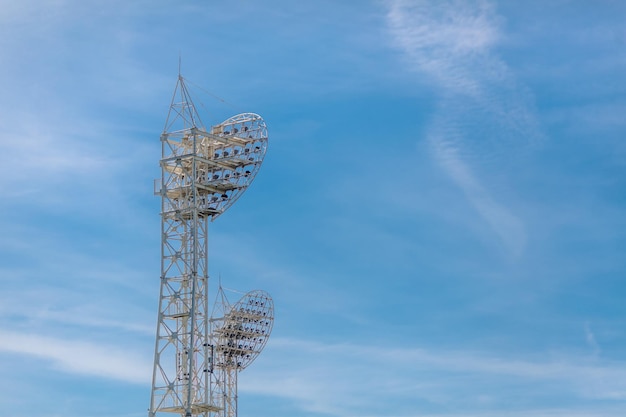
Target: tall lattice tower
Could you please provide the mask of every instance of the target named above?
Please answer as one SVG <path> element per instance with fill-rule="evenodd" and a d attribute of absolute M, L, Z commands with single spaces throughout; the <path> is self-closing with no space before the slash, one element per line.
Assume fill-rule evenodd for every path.
<path fill-rule="evenodd" d="M 212 315 L 209 304 L 208 267 L 208 221 L 216 218 L 234 203 L 245 190 L 258 172 L 267 148 L 267 128 L 262 118 L 256 114 L 244 112 L 206 130 L 189 95 L 184 78 L 179 75 L 161 141 L 162 147 L 161 178 L 155 181 L 155 194 L 161 195 L 161 266 L 159 306 L 149 417 L 167 413 L 179 414 L 184 417 L 201 416 L 235 417 L 237 413 L 237 373 L 251 362 L 265 345 L 273 324 L 273 301 L 265 291 L 251 291 L 231 307 L 220 288 L 216 298 L 220 300 Z"/>

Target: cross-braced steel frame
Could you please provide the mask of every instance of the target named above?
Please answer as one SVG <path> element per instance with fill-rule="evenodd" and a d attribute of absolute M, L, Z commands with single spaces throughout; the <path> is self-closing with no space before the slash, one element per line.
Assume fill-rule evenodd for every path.
<path fill-rule="evenodd" d="M 249 292 L 242 297 L 235 305 L 230 305 L 222 289 L 220 288 L 216 305 L 217 315 L 215 311 L 210 321 L 211 326 L 210 343 L 214 348 L 214 374 L 216 387 L 223 391 L 223 417 L 237 417 L 238 409 L 238 399 L 237 384 L 238 372 L 245 368 L 256 359 L 266 344 L 273 326 L 274 312 L 273 300 L 266 291 L 257 290 Z"/>
<path fill-rule="evenodd" d="M 246 113 L 235 116 L 206 131 L 196 111 L 183 78 L 179 76 L 164 131 L 162 135 L 161 179 L 156 182 L 155 193 L 161 196 L 161 281 L 149 417 L 155 417 L 161 413 L 175 413 L 184 417 L 201 416 L 237 417 L 237 371 L 241 369 L 241 359 L 235 362 L 226 360 L 223 352 L 233 352 L 216 343 L 219 337 L 210 334 L 212 330 L 220 332 L 210 320 L 208 297 L 208 221 L 216 218 L 235 202 L 251 182 L 261 165 L 267 146 L 267 131 L 264 121 L 256 114 Z M 227 323 L 231 316 L 222 316 L 222 323 Z M 248 344 L 248 358 L 254 352 Z"/>

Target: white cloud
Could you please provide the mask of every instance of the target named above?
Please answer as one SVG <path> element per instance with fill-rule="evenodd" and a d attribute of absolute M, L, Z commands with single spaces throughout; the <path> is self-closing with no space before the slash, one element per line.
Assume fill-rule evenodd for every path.
<path fill-rule="evenodd" d="M 482 1 L 477 2 L 451 1 L 434 3 L 423 1 L 411 1 L 400 0 L 389 2 L 388 22 L 395 44 L 407 54 L 407 59 L 414 69 L 428 73 L 446 88 L 455 92 L 476 96 L 482 94 L 482 87 L 466 63 L 478 59 L 484 59 L 486 54 L 499 38 L 497 23 L 489 3 Z"/>
<path fill-rule="evenodd" d="M 513 214 L 508 208 L 497 202 L 477 179 L 474 174 L 460 157 L 457 148 L 449 141 L 437 136 L 430 136 L 435 157 L 446 172 L 463 191 L 470 202 L 478 212 L 499 236 L 509 251 L 516 257 L 521 256 L 526 245 L 527 238 L 524 226 L 520 219 Z"/>
<path fill-rule="evenodd" d="M 460 188 L 474 208 L 502 241 L 513 256 L 518 257 L 523 254 L 526 243 L 526 233 L 524 223 L 507 204 L 501 202 L 486 183 L 475 173 L 474 164 L 485 165 L 485 161 L 509 159 L 541 138 L 526 90 L 518 86 L 509 68 L 490 51 L 501 39 L 500 19 L 490 1 L 463 2 L 459 1 L 433 2 L 396 0 L 388 3 L 389 10 L 387 18 L 392 41 L 403 53 L 406 60 L 412 69 L 434 81 L 433 85 L 440 97 L 440 104 L 427 135 L 432 146 L 433 155 L 441 167 Z"/>
<path fill-rule="evenodd" d="M 70 373 L 114 379 L 131 383 L 144 384 L 149 381 L 151 363 L 142 355 L 120 346 L 98 344 L 81 340 L 70 340 L 32 334 L 6 331 L 0 331 L 0 351 L 17 354 L 37 357 L 49 362 L 55 368 Z"/>
<path fill-rule="evenodd" d="M 78 333 L 86 329 L 112 332 L 122 332 L 127 334 L 155 336 L 154 313 L 135 305 L 129 305 L 130 300 L 137 299 L 138 294 L 134 292 L 124 297 L 112 295 L 103 295 L 103 288 L 84 290 L 68 290 L 60 288 L 49 287 L 34 282 L 28 289 L 7 289 L 0 297 L 0 322 L 5 322 L 4 329 L 15 323 L 28 323 L 28 327 L 32 329 L 61 329 L 66 333 L 71 331 Z M 112 294 L 120 291 L 119 287 L 114 287 L 109 290 Z"/>
<path fill-rule="evenodd" d="M 5 151 L 0 161 L 5 168 L 11 172 L 20 172 L 22 178 L 28 181 L 45 180 L 50 180 L 50 176 L 63 175 L 63 177 L 70 176 L 81 176 L 100 169 L 107 164 L 112 164 L 101 155 L 81 150 L 81 145 L 57 132 L 43 131 L 41 126 L 31 123 L 23 123 L 20 132 L 1 132 L 4 137 L 3 144 Z"/>
<path fill-rule="evenodd" d="M 376 411 L 384 412 L 384 404 L 409 402 L 406 409 L 396 408 L 396 415 L 415 415 L 415 406 L 421 403 L 422 411 L 418 415 L 457 416 L 493 415 L 545 417 L 570 415 L 591 416 L 596 414 L 577 410 L 577 399 L 585 399 L 597 402 L 623 399 L 626 394 L 626 364 L 600 361 L 582 356 L 547 354 L 541 359 L 514 358 L 482 352 L 459 351 L 414 347 L 399 347 L 348 343 L 334 344 L 281 338 L 269 340 L 266 351 L 253 367 L 254 371 L 245 371 L 239 379 L 240 391 L 290 399 L 297 407 L 310 412 L 317 412 L 340 416 L 361 415 L 380 415 Z M 571 407 L 563 403 L 557 408 L 543 410 L 523 407 L 524 412 L 489 411 L 509 406 L 523 385 L 526 400 L 538 399 L 546 395 L 556 396 L 566 391 L 571 399 Z M 618 415 L 611 411 L 611 404 L 607 404 L 607 415 Z M 467 411 L 454 413 L 447 413 L 450 408 Z"/>
<path fill-rule="evenodd" d="M 330 344 L 301 340 L 280 338 L 272 339 L 259 360 L 239 377 L 239 392 L 289 399 L 297 409 L 334 416 L 378 415 L 458 417 L 497 416 L 520 417 L 605 417 L 621 415 L 612 400 L 622 401 L 626 393 L 626 364 L 596 361 L 585 357 L 551 355 L 541 360 L 516 359 L 475 352 L 466 352 L 414 347 L 408 348 L 348 343 Z M 98 344 L 78 339 L 64 339 L 28 333 L 0 331 L 0 351 L 39 358 L 55 369 L 68 373 L 141 384 L 149 383 L 151 359 L 127 346 Z M 554 408 L 522 408 L 515 411 L 495 410 L 512 398 L 506 387 L 513 381 L 516 387 L 526 385 L 525 399 L 568 391 L 573 398 L 571 407 L 564 405 Z M 577 409 L 576 397 L 599 401 L 594 412 Z M 384 414 L 385 404 L 400 400 L 409 402 L 404 411 L 401 406 L 392 414 Z M 419 402 L 423 410 L 416 414 L 415 406 Z"/>

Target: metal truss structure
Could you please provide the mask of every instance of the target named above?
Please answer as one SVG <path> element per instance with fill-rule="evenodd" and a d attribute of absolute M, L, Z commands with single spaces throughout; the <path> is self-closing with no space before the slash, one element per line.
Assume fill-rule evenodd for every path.
<path fill-rule="evenodd" d="M 254 113 L 244 113 L 230 118 L 206 131 L 196 111 L 183 78 L 179 76 L 161 141 L 162 147 L 161 178 L 155 181 L 155 194 L 161 195 L 161 281 L 149 417 L 167 413 L 179 414 L 184 417 L 201 416 L 237 417 L 237 372 L 249 364 L 265 345 L 273 324 L 273 304 L 270 296 L 261 291 L 250 292 L 231 308 L 224 296 L 220 316 L 211 320 L 208 299 L 208 221 L 217 218 L 239 198 L 258 172 L 267 148 L 267 129 L 262 118 Z"/>
<path fill-rule="evenodd" d="M 274 315 L 273 301 L 269 294 L 261 290 L 252 291 L 244 295 L 238 302 L 231 306 L 228 302 L 221 287 L 218 296 L 220 302 L 216 302 L 214 314 L 211 320 L 211 332 L 210 343 L 214 348 L 214 400 L 223 399 L 223 417 L 237 417 L 237 374 L 251 363 L 257 357 L 264 347 L 272 330 Z"/>

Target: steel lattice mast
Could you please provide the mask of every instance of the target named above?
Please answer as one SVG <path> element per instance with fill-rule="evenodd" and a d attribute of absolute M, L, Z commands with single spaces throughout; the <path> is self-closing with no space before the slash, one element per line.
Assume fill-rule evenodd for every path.
<path fill-rule="evenodd" d="M 208 221 L 213 220 L 230 207 L 249 185 L 260 167 L 267 148 L 267 130 L 261 117 L 252 113 L 244 113 L 233 117 L 207 131 L 196 111 L 183 78 L 179 76 L 162 136 L 161 179 L 155 182 L 155 193 L 161 196 L 161 277 L 158 318 L 149 417 L 155 417 L 161 413 L 175 413 L 184 417 L 205 416 L 235 417 L 237 413 L 237 373 L 256 357 L 266 342 L 273 323 L 273 305 L 270 296 L 261 291 L 248 293 L 235 307 L 246 299 L 257 303 L 256 313 L 234 314 L 226 301 L 219 317 L 214 319 L 209 317 L 208 286 Z M 249 321 L 256 314 L 266 318 L 261 325 L 259 317 L 253 327 Z M 237 322 L 237 331 L 228 333 L 225 328 L 232 325 Z M 263 305 L 258 306 L 261 297 Z"/>

